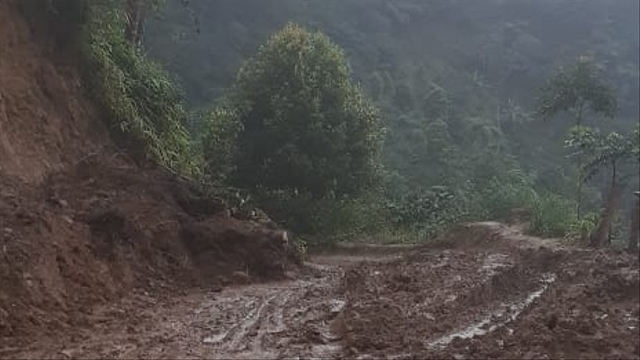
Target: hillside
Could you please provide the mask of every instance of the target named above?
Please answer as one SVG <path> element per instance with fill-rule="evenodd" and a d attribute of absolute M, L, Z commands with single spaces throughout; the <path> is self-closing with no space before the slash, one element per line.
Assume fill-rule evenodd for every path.
<path fill-rule="evenodd" d="M 561 121 L 542 123 L 533 113 L 538 91 L 557 66 L 568 66 L 577 56 L 590 55 L 603 67 L 619 98 L 620 110 L 617 121 L 601 122 L 593 116 L 588 123 L 606 130 L 629 131 L 638 121 L 640 88 L 638 3 L 633 1 L 561 1 L 552 3 L 535 1 L 486 1 L 470 3 L 465 1 L 300 1 L 278 1 L 194 2 L 186 8 L 178 2 L 168 2 L 166 8 L 149 18 L 144 47 L 174 74 L 184 88 L 192 108 L 208 107 L 226 95 L 242 63 L 274 32 L 291 21 L 325 33 L 344 49 L 355 77 L 382 110 L 388 130 L 384 153 L 384 164 L 391 174 L 389 180 L 400 193 L 442 185 L 460 189 L 466 179 L 478 179 L 482 188 L 485 173 L 506 168 L 530 174 L 537 191 L 568 192 L 573 185 L 567 179 L 571 167 L 564 154 L 563 137 L 571 125 Z M 484 149 L 497 140 L 501 142 L 501 149 L 483 157 Z M 503 160 L 514 155 L 516 163 Z M 197 133 L 201 130 L 194 123 L 192 130 Z"/>
<path fill-rule="evenodd" d="M 633 11 L 638 3 L 607 6 L 560 1 L 547 7 L 504 1 L 471 2 L 331 1 L 198 1 L 0 0 L 0 359 L 170 358 L 291 359 L 310 358 L 455 358 L 573 358 L 640 359 L 640 259 L 639 250 L 640 196 L 623 196 L 637 186 L 640 147 L 637 111 L 638 75 Z M 532 103 L 556 117 L 545 123 L 529 112 Z M 590 57 L 568 60 L 588 50 L 607 61 L 603 70 Z M 547 81 L 553 63 L 571 63 Z M 546 16 L 553 31 L 532 19 Z"/>
<path fill-rule="evenodd" d="M 28 25 L 14 1 L 1 1 L 0 6 L 0 31 L 2 35 L 0 64 L 0 356 L 5 348 L 12 348 L 40 333 L 55 334 L 61 330 L 93 322 L 96 308 L 136 293 L 164 294 L 171 289 L 194 286 L 221 287 L 237 281 L 282 278 L 289 262 L 277 232 L 250 221 L 242 221 L 230 218 L 224 202 L 203 198 L 199 190 L 166 170 L 134 161 L 112 141 L 95 105 L 86 97 L 87 89 L 82 85 L 73 54 L 55 47 L 55 32 Z"/>

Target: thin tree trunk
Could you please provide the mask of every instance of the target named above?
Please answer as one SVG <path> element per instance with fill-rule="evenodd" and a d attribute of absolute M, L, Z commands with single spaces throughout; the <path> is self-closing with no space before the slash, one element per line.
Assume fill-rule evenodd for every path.
<path fill-rule="evenodd" d="M 582 219 L 581 218 L 582 197 L 582 170 L 579 171 L 578 187 L 577 194 L 577 206 L 576 211 L 578 220 Z M 579 159 L 579 165 L 580 169 L 581 169 L 582 165 L 582 161 L 583 160 Z"/>
<path fill-rule="evenodd" d="M 614 217 L 617 210 L 622 190 L 622 186 L 620 182 L 616 181 L 612 183 L 610 191 L 603 210 L 602 211 L 598 225 L 591 237 L 590 242 L 590 246 L 597 247 L 601 247 L 604 243 L 606 239 Z"/>
<path fill-rule="evenodd" d="M 640 233 L 640 197 L 638 197 L 635 202 L 635 205 L 632 211 L 630 234 L 628 242 L 627 250 L 632 253 L 638 253 L 638 244 Z"/>
<path fill-rule="evenodd" d="M 582 212 L 582 191 L 583 171 L 582 166 L 583 160 L 583 156 L 579 154 L 578 159 L 578 168 L 579 172 L 578 177 L 578 185 L 577 204 L 576 211 L 578 220 L 582 219 L 581 218 Z M 581 126 L 583 118 L 584 110 L 584 101 L 580 101 L 578 108 L 578 112 L 576 118 L 576 122 L 577 126 Z"/>
<path fill-rule="evenodd" d="M 143 27 L 144 17 L 144 0 L 127 0 L 127 12 L 128 20 L 126 25 L 125 36 L 126 40 L 131 44 L 137 46 L 141 45 Z"/>
<path fill-rule="evenodd" d="M 611 178 L 612 183 L 616 182 L 617 180 L 616 162 L 614 160 L 612 163 L 612 180 Z M 609 226 L 607 241 L 608 245 L 610 246 L 612 243 L 613 230 L 613 226 Z"/>

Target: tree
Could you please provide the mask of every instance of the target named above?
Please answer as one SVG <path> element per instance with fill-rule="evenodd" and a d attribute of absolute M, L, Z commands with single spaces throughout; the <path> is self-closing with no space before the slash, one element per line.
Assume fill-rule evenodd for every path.
<path fill-rule="evenodd" d="M 631 225 L 628 242 L 627 248 L 628 252 L 633 253 L 638 252 L 638 242 L 640 231 L 640 192 L 635 192 L 636 197 L 635 204 L 631 213 Z"/>
<path fill-rule="evenodd" d="M 342 50 L 321 33 L 313 33 L 296 24 L 289 24 L 275 34 L 259 50 L 256 56 L 245 62 L 238 75 L 230 101 L 242 127 L 237 136 L 236 163 L 234 178 L 240 186 L 252 189 L 283 190 L 295 190 L 309 193 L 317 197 L 355 193 L 372 183 L 377 177 L 383 132 L 379 112 L 351 80 L 349 68 Z"/>
<path fill-rule="evenodd" d="M 584 181 L 588 180 L 604 168 L 608 167 L 611 171 L 610 189 L 600 217 L 599 223 L 590 239 L 590 246 L 601 246 L 608 235 L 610 240 L 611 226 L 620 200 L 620 196 L 624 187 L 624 181 L 631 176 L 637 176 L 637 171 L 632 174 L 621 178 L 618 172 L 618 166 L 622 161 L 632 159 L 637 161 L 638 155 L 638 129 L 625 136 L 614 132 L 604 136 L 599 131 L 583 126 L 577 126 L 572 129 L 570 137 L 566 141 L 567 147 L 575 149 L 574 154 L 587 161 L 581 168 L 581 173 L 585 174 Z"/>
<path fill-rule="evenodd" d="M 640 232 L 640 191 L 633 192 L 636 196 L 635 205 L 631 212 L 631 216 L 630 229 L 627 250 L 632 253 L 638 252 L 638 244 Z M 637 123 L 633 134 L 633 138 L 634 145 L 632 149 L 632 155 L 640 166 L 640 123 Z"/>
<path fill-rule="evenodd" d="M 207 111 L 203 116 L 206 120 L 204 130 L 200 139 L 200 143 L 205 161 L 205 171 L 213 181 L 224 182 L 233 171 L 234 167 L 233 163 L 234 159 L 235 144 L 238 134 L 241 130 L 241 126 L 238 119 L 237 113 L 228 109 L 224 106 L 220 106 L 211 111 Z"/>
<path fill-rule="evenodd" d="M 581 56 L 574 65 L 568 69 L 560 68 L 544 85 L 537 100 L 537 112 L 545 121 L 561 113 L 568 112 L 572 114 L 577 126 L 583 125 L 587 111 L 611 119 L 616 116 L 618 108 L 617 98 L 611 86 L 601 78 L 601 70 L 591 58 Z"/>
<path fill-rule="evenodd" d="M 568 69 L 560 68 L 547 82 L 542 88 L 536 104 L 538 114 L 544 119 L 549 119 L 561 113 L 568 112 L 572 114 L 576 126 L 581 126 L 584 122 L 586 113 L 590 112 L 596 115 L 600 115 L 610 119 L 616 116 L 618 108 L 617 99 L 613 90 L 601 77 L 600 70 L 591 58 L 580 57 L 574 65 Z M 577 207 L 577 214 L 580 219 L 582 196 L 583 173 L 580 173 L 578 182 Z M 582 169 L 582 161 L 579 157 L 579 168 Z"/>
<path fill-rule="evenodd" d="M 132 46 L 141 46 L 144 33 L 145 21 L 149 10 L 157 11 L 167 0 L 125 0 L 125 11 L 124 13 L 126 18 L 125 27 L 125 38 Z M 199 33 L 199 20 L 190 8 L 189 0 L 177 0 L 188 12 L 194 23 L 196 32 Z"/>
<path fill-rule="evenodd" d="M 131 44 L 138 46 L 141 44 L 143 32 L 144 21 L 146 9 L 146 0 L 126 0 L 126 13 L 127 17 L 125 35 L 126 40 Z"/>

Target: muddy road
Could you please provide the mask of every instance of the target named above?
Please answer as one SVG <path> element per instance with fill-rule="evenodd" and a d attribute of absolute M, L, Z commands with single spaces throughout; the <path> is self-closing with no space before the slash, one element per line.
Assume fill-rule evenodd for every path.
<path fill-rule="evenodd" d="M 13 345 L 0 348 L 0 358 L 217 358 L 232 359 L 279 358 L 456 358 L 640 358 L 638 257 L 610 251 L 590 251 L 563 247 L 554 242 L 524 236 L 516 229 L 493 223 L 482 223 L 462 228 L 430 246 L 389 249 L 351 248 L 348 253 L 314 256 L 301 273 L 286 281 L 156 295 L 137 293 L 116 304 L 95 310 L 92 320 L 50 338 L 17 340 Z"/>

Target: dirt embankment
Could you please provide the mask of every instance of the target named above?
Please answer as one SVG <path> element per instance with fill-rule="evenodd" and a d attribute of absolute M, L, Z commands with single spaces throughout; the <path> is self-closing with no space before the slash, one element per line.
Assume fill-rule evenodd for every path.
<path fill-rule="evenodd" d="M 131 293 L 168 293 L 179 287 L 202 286 L 218 288 L 234 283 L 285 277 L 285 272 L 292 266 L 276 233 L 251 222 L 229 218 L 223 203 L 203 198 L 197 190 L 174 176 L 158 169 L 141 168 L 114 146 L 92 103 L 87 99 L 76 69 L 60 50 L 53 51 L 53 40 L 33 31 L 18 11 L 16 1 L 2 0 L 0 4 L 0 161 L 0 349 L 5 350 L 33 340 L 38 335 L 47 336 L 95 322 L 99 305 L 114 302 Z"/>
<path fill-rule="evenodd" d="M 36 35 L 20 14 L 14 1 L 4 0 L 0 2 L 0 85 L 0 172 L 5 176 L 9 175 L 30 183 L 39 183 L 52 171 L 59 170 L 77 161 L 84 156 L 108 145 L 108 135 L 93 106 L 87 100 L 78 73 L 70 63 L 69 57 L 54 53 L 54 38 Z"/>

